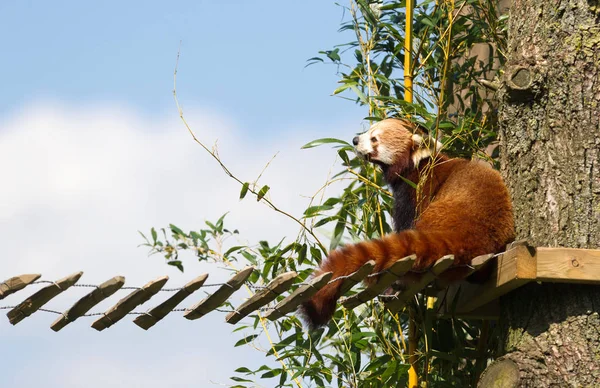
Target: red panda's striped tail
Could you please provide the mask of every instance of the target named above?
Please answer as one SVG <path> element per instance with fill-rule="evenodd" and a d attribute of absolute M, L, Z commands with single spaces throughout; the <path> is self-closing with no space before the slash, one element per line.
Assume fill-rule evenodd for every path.
<path fill-rule="evenodd" d="M 342 276 L 348 275 L 356 271 L 369 260 L 374 260 L 376 264 L 373 272 L 378 272 L 387 268 L 396 261 L 412 254 L 416 254 L 417 258 L 412 270 L 421 270 L 427 268 L 444 255 L 454 253 L 456 258 L 455 262 L 460 262 L 466 257 L 473 257 L 480 253 L 470 249 L 462 243 L 458 246 L 452 242 L 465 241 L 465 239 L 450 232 L 426 232 L 414 230 L 407 230 L 386 236 L 382 239 L 368 241 L 346 246 L 330 253 L 328 257 L 314 274 L 316 276 L 329 271 L 333 272 L 332 280 Z M 329 321 L 335 312 L 337 300 L 341 297 L 340 292 L 341 281 L 334 281 L 323 288 L 300 307 L 300 314 L 308 324 L 311 329 L 324 325 Z"/>

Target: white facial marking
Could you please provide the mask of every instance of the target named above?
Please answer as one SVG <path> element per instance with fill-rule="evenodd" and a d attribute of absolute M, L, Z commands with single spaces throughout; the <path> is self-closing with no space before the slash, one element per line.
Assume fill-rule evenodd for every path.
<path fill-rule="evenodd" d="M 358 143 L 355 147 L 357 153 L 363 157 L 365 157 L 370 154 L 374 151 L 372 144 L 370 140 L 371 136 L 370 135 L 370 131 L 368 131 L 358 136 Z"/>
<path fill-rule="evenodd" d="M 379 144 L 377 148 L 377 160 L 386 165 L 392 165 L 394 162 L 394 153 L 382 144 Z"/>

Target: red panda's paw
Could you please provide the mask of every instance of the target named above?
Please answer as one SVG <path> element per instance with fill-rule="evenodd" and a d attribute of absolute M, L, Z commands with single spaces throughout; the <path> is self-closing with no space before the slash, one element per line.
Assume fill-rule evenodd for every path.
<path fill-rule="evenodd" d="M 316 329 L 328 323 L 332 318 L 337 306 L 337 301 L 339 298 L 339 289 L 341 282 L 334 282 L 324 287 L 309 300 L 303 303 L 298 310 L 298 314 L 307 325 L 310 330 Z"/>

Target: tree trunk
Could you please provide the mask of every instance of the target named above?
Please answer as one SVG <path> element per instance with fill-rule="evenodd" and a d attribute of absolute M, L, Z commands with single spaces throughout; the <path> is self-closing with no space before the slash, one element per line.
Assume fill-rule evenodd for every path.
<path fill-rule="evenodd" d="M 498 93 L 501 154 L 501 168 L 513 198 L 517 238 L 526 238 L 532 246 L 560 246 L 598 249 L 600 241 L 600 5 L 598 0 L 522 0 L 512 2 L 510 11 L 508 56 L 502 87 Z M 533 283 L 512 292 L 502 300 L 501 339 L 501 358 L 490 365 L 482 377 L 479 386 L 512 387 L 600 387 L 600 287 L 588 285 L 538 284 Z"/>

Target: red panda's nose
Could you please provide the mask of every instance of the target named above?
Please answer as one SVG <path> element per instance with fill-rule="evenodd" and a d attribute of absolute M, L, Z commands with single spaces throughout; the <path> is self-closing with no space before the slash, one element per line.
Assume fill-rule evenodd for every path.
<path fill-rule="evenodd" d="M 357 136 L 355 137 L 354 137 L 352 141 L 354 146 L 357 146 L 359 142 L 359 137 Z"/>

